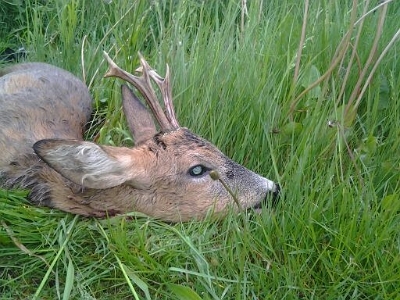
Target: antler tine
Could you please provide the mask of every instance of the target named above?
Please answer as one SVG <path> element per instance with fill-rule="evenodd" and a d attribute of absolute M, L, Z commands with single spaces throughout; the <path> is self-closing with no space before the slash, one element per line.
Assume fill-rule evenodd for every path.
<path fill-rule="evenodd" d="M 151 84 L 150 79 L 151 78 L 156 81 L 157 85 L 161 88 L 157 80 L 154 79 L 154 75 L 150 75 L 150 73 L 154 72 L 145 60 L 140 56 L 142 66 L 141 71 L 143 76 L 136 76 L 127 72 L 122 69 L 110 58 L 108 54 L 104 50 L 103 54 L 107 61 L 109 66 L 109 69 L 103 77 L 117 77 L 130 83 L 136 88 L 138 89 L 145 99 L 159 124 L 162 130 L 171 130 L 177 128 L 174 122 L 170 122 L 164 113 L 163 110 L 158 101 L 154 90 Z M 163 96 L 165 94 L 162 92 Z"/>
<path fill-rule="evenodd" d="M 170 80 L 170 72 L 168 64 L 166 66 L 166 74 L 164 78 L 163 78 L 157 73 L 152 69 L 149 70 L 149 74 L 151 78 L 155 81 L 159 88 L 161 92 L 163 98 L 165 109 L 166 116 L 171 125 L 175 128 L 180 128 L 179 124 L 175 116 L 175 111 L 173 105 L 172 92 Z M 147 61 L 140 55 L 142 65 L 146 64 L 148 67 Z"/>

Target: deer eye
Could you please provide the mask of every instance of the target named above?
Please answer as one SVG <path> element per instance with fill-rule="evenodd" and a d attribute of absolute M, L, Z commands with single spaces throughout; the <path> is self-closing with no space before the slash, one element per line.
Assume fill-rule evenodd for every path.
<path fill-rule="evenodd" d="M 189 175 L 195 177 L 201 176 L 202 175 L 208 171 L 210 169 L 202 165 L 196 165 L 189 169 Z"/>

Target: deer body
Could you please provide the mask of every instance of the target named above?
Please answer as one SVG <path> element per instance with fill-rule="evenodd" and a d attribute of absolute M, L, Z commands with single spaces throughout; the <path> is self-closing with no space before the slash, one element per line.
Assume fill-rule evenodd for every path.
<path fill-rule="evenodd" d="M 142 60 L 143 77 L 136 77 L 118 68 L 107 56 L 110 67 L 109 76 L 115 76 L 129 81 L 137 88 L 147 101 L 160 128 L 158 132 L 152 115 L 127 86 L 122 86 L 123 106 L 135 143 L 134 148 L 103 146 L 83 140 L 83 131 L 91 116 L 92 100 L 86 86 L 71 73 L 53 66 L 41 63 L 20 64 L 0 71 L 0 164 L 0 186 L 7 188 L 26 188 L 30 190 L 29 198 L 32 203 L 56 208 L 69 212 L 86 216 L 104 217 L 134 211 L 138 211 L 162 220 L 175 222 L 202 218 L 209 212 L 222 213 L 235 203 L 219 180 L 213 180 L 208 174 L 214 170 L 235 192 L 242 208 L 260 207 L 268 192 L 278 192 L 277 185 L 229 159 L 212 144 L 179 125 L 175 118 L 171 100 L 169 80 L 158 75 Z M 166 113 L 154 100 L 154 92 L 149 83 L 150 79 L 156 81 L 163 93 Z"/>

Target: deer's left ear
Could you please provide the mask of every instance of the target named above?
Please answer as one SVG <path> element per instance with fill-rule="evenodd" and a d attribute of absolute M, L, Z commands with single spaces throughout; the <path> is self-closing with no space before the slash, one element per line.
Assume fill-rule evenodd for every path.
<path fill-rule="evenodd" d="M 123 153 L 124 148 L 108 147 L 103 147 L 91 142 L 72 140 L 45 139 L 39 141 L 34 144 L 33 148 L 37 155 L 46 162 L 49 166 L 68 179 L 75 183 L 88 188 L 99 189 L 104 189 L 117 186 L 129 180 L 131 176 L 132 164 L 131 157 L 129 154 L 129 149 Z"/>
<path fill-rule="evenodd" d="M 135 144 L 138 144 L 151 138 L 157 133 L 157 130 L 152 116 L 147 109 L 136 96 L 130 88 L 126 85 L 122 85 L 121 88 L 123 108 L 128 124 L 130 130 L 134 138 Z"/>

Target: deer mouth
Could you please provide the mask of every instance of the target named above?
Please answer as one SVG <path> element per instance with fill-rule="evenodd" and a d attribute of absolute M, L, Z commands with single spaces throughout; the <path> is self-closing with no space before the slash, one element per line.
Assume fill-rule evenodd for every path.
<path fill-rule="evenodd" d="M 280 196 L 280 191 L 281 189 L 279 185 L 277 184 L 276 183 L 276 188 L 274 192 L 270 193 L 267 194 L 265 198 L 251 207 L 251 209 L 258 210 L 259 210 L 265 207 L 275 207 L 277 204 L 279 200 Z"/>

